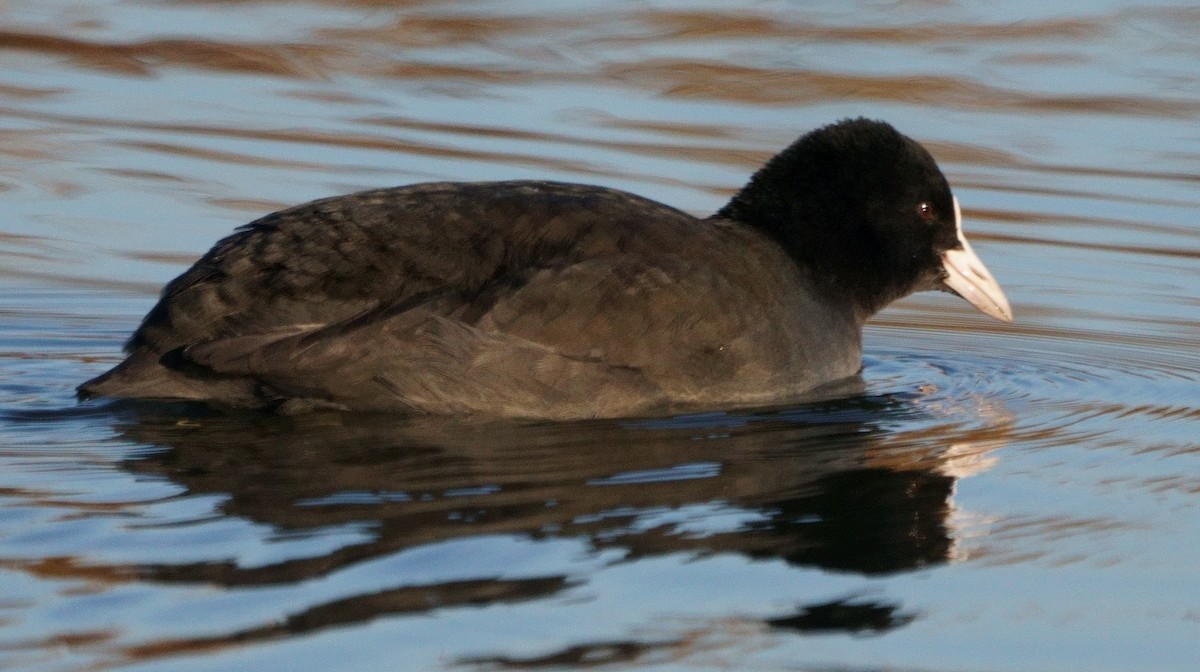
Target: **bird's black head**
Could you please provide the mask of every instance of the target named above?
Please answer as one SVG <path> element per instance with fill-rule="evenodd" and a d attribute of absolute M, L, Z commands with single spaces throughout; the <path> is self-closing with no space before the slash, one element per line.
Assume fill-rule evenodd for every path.
<path fill-rule="evenodd" d="M 945 178 L 930 154 L 922 146 L 885 123 L 863 119 L 841 121 L 806 134 L 770 160 L 716 216 L 746 223 L 773 236 L 824 292 L 851 300 L 864 319 L 893 301 L 915 291 L 940 288 L 958 293 L 989 315 L 1011 320 L 1006 299 L 962 236 L 958 207 Z M 952 275 L 969 275 L 968 280 L 952 283 Z M 970 256 L 966 259 L 954 256 L 954 250 Z M 955 271 L 952 260 L 962 268 Z"/>

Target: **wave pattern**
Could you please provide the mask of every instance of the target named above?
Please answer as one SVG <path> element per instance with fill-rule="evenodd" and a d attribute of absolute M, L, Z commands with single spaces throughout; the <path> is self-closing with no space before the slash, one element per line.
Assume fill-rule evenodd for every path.
<path fill-rule="evenodd" d="M 520 669 L 613 664 L 671 669 L 1193 669 L 1200 526 L 1200 280 L 1199 11 L 1186 3 L 1048 10 L 1037 3 L 747 3 L 620 1 L 588 9 L 548 2 L 61 2 L 0 4 L 0 552 L 0 666 L 56 671 L 218 665 L 372 669 L 387 661 L 414 669 Z M 552 178 L 627 188 L 696 213 L 712 212 L 769 156 L 809 128 L 855 114 L 885 118 L 931 147 L 963 203 L 968 234 L 1013 301 L 1015 324 L 990 323 L 953 297 L 919 295 L 887 310 L 868 326 L 862 394 L 786 408 L 618 423 L 518 426 L 463 420 L 239 416 L 172 407 L 76 405 L 72 387 L 110 365 L 161 286 L 233 227 L 283 206 L 337 193 L 422 180 Z M 1052 631 L 1059 647 L 1016 646 Z"/>

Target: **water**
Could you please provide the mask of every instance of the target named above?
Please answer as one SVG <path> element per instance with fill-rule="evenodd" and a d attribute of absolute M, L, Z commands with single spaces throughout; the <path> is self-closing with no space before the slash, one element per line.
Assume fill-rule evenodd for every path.
<path fill-rule="evenodd" d="M 0 668 L 29 670 L 414 669 L 892 670 L 896 671 L 1195 670 L 1200 627 L 1200 137 L 1200 11 L 1188 3 L 760 2 L 498 3 L 96 2 L 15 0 L 0 8 Z M 808 129 L 854 114 L 886 119 L 932 148 L 956 189 L 976 248 L 1008 292 L 1018 321 L 1000 325 L 948 295 L 918 295 L 883 312 L 866 330 L 865 394 L 857 398 L 745 415 L 711 414 L 642 422 L 517 426 L 456 420 L 366 420 L 332 414 L 287 419 L 74 403 L 72 387 L 119 360 L 119 347 L 166 282 L 233 227 L 278 207 L 352 190 L 432 179 L 558 178 L 629 189 L 700 214 L 716 209 L 762 160 Z"/>

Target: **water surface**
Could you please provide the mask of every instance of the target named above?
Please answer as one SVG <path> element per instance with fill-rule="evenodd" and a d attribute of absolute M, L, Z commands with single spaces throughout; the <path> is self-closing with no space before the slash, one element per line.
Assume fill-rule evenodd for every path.
<path fill-rule="evenodd" d="M 1200 200 L 1200 11 L 1187 3 L 781 2 L 614 2 L 588 9 L 575 3 L 91 2 L 22 0 L 0 6 L 0 668 L 37 670 L 382 669 L 929 670 L 1194 670 L 1200 617 Z M 713 413 L 649 421 L 535 425 L 458 420 L 216 414 L 195 408 L 75 403 L 72 388 L 120 360 L 120 346 L 165 283 L 232 228 L 279 207 L 347 191 L 436 179 L 553 178 L 629 189 L 701 215 L 716 210 L 765 158 L 813 127 L 855 114 L 883 118 L 930 146 L 964 205 L 968 234 L 1011 298 L 1018 321 L 1000 325 L 946 294 L 917 295 L 885 311 L 867 328 L 863 395 L 742 415 Z"/>

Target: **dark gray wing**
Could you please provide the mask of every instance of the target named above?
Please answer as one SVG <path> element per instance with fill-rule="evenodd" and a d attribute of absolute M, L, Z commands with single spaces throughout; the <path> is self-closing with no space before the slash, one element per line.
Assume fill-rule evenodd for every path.
<path fill-rule="evenodd" d="M 544 182 L 510 182 L 502 183 L 436 183 L 364 192 L 317 201 L 267 215 L 220 241 L 191 268 L 166 286 L 161 298 L 125 346 L 128 353 L 145 348 L 161 354 L 183 346 L 218 337 L 270 332 L 299 325 L 334 324 L 363 312 L 406 301 L 426 293 L 476 294 L 497 283 L 519 283 L 531 267 L 551 266 L 609 253 L 617 248 L 655 245 L 654 230 L 665 226 L 672 233 L 698 222 L 684 213 L 626 193 L 595 187 Z"/>
<path fill-rule="evenodd" d="M 715 262 L 687 244 L 681 254 L 606 256 L 531 273 L 525 283 L 475 305 L 458 294 L 432 295 L 313 329 L 217 338 L 186 348 L 185 357 L 215 375 L 253 379 L 276 397 L 347 408 L 561 418 L 630 416 L 721 403 L 750 405 L 769 401 L 790 390 L 807 389 L 836 358 L 808 367 L 797 360 L 804 354 L 788 330 L 796 327 L 778 319 L 791 297 L 788 281 L 754 272 L 756 259 L 712 252 L 724 262 Z M 720 241 L 705 234 L 693 243 L 713 250 Z"/>

